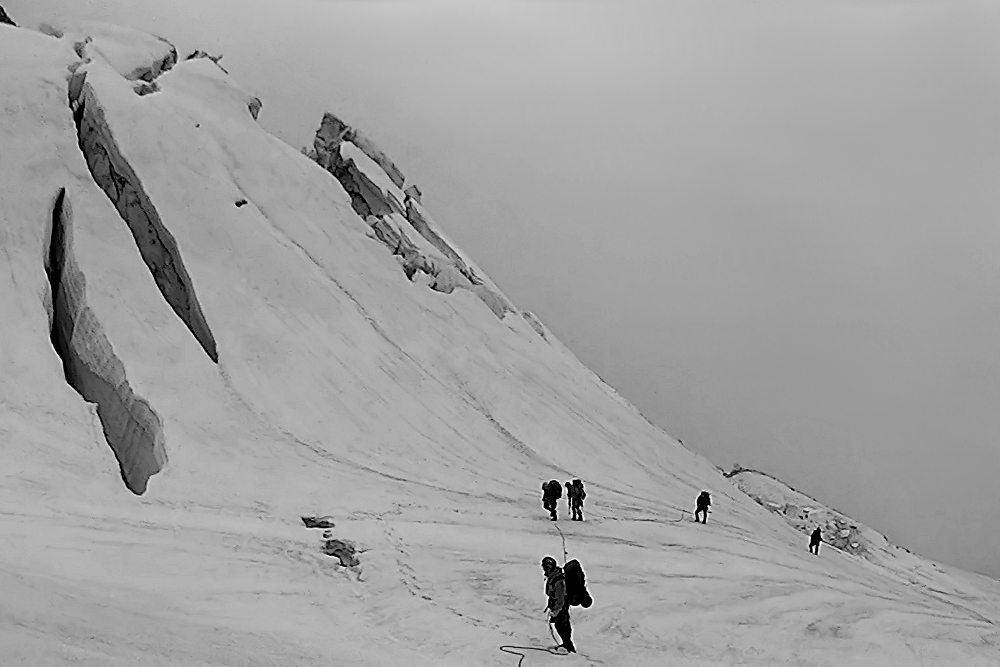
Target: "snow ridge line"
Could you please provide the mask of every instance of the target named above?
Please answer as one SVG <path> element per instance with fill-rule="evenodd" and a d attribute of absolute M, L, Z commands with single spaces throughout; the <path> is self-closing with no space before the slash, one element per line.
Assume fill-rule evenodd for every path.
<path fill-rule="evenodd" d="M 211 360 L 217 364 L 219 359 L 216 342 L 196 296 L 193 283 L 185 268 L 177 242 L 163 223 L 152 201 L 134 170 L 125 158 L 116 142 L 92 87 L 86 81 L 86 72 L 78 72 L 72 77 L 69 89 L 69 98 L 77 128 L 79 143 L 93 178 L 109 198 L 130 230 L 142 257 L 163 297 L 188 328 Z"/>
<path fill-rule="evenodd" d="M 397 257 L 408 280 L 417 281 L 419 272 L 426 276 L 428 288 L 449 295 L 459 288 L 471 291 L 501 320 L 510 312 L 517 312 L 511 303 L 493 286 L 488 286 L 463 258 L 434 228 L 429 218 L 419 206 L 420 190 L 412 185 L 402 193 L 389 191 L 375 181 L 352 157 L 341 149 L 348 144 L 359 150 L 398 188 L 403 188 L 404 176 L 380 149 L 369 139 L 327 111 L 315 136 L 312 149 L 304 149 L 306 155 L 334 177 L 349 195 L 353 209 L 369 226 L 377 239 Z M 442 255 L 428 254 L 422 242 L 428 243 Z M 408 233 L 405 227 L 410 227 L 413 233 Z"/>
<path fill-rule="evenodd" d="M 86 303 L 86 280 L 73 255 L 72 211 L 65 188 L 60 188 L 52 210 L 49 247 L 44 262 L 51 290 L 50 335 L 52 343 L 63 364 L 66 381 L 87 401 L 96 404 L 106 440 L 116 456 L 124 483 L 133 494 L 142 495 L 146 490 L 149 478 L 163 469 L 167 460 L 161 419 L 145 399 L 136 396 L 128 381 L 124 364 L 115 354 L 99 320 Z"/>

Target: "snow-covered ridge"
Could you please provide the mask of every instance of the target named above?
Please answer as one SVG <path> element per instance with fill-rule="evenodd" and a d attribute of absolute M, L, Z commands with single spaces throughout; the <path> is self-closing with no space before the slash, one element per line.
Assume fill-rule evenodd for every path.
<path fill-rule="evenodd" d="M 407 186 L 403 173 L 371 139 L 329 112 L 324 115 L 309 155 L 340 182 L 350 195 L 353 208 L 371 227 L 376 237 L 386 245 L 398 259 L 409 279 L 427 281 L 429 287 L 437 291 L 450 294 L 458 287 L 473 292 L 500 318 L 516 309 L 492 282 L 449 240 L 421 205 L 421 190 L 414 184 Z"/>
<path fill-rule="evenodd" d="M 817 526 L 821 529 L 823 540 L 826 544 L 852 554 L 874 559 L 877 551 L 884 552 L 891 547 L 886 537 L 850 517 L 827 507 L 815 499 L 792 488 L 770 475 L 754 470 L 737 468 L 726 475 L 745 493 L 767 509 L 780 515 L 794 527 L 807 535 Z"/>

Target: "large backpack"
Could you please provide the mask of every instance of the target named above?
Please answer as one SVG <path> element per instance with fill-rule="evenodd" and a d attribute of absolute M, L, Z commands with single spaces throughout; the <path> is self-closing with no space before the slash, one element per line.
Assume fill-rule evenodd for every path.
<path fill-rule="evenodd" d="M 588 609 L 592 604 L 593 600 L 586 588 L 585 574 L 578 560 L 574 559 L 566 563 L 563 570 L 566 587 L 567 603 L 572 606 L 581 606 Z"/>
<path fill-rule="evenodd" d="M 560 499 L 562 495 L 562 487 L 557 480 L 551 480 L 545 484 L 545 494 L 546 496 L 556 500 Z"/>

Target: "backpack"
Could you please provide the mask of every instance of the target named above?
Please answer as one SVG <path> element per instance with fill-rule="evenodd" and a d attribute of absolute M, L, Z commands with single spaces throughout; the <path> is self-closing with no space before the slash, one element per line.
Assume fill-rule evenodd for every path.
<path fill-rule="evenodd" d="M 562 494 L 562 488 L 560 484 L 557 480 L 550 480 L 544 487 L 546 496 L 557 500 L 561 498 Z"/>
<path fill-rule="evenodd" d="M 563 568 L 563 572 L 566 588 L 566 597 L 568 605 L 573 606 L 581 606 L 588 609 L 592 604 L 593 600 L 586 588 L 585 574 L 578 560 L 574 559 L 566 563 Z"/>
<path fill-rule="evenodd" d="M 573 482 L 577 490 L 578 498 L 582 501 L 586 497 L 586 493 L 583 486 L 582 481 L 578 479 Z"/>

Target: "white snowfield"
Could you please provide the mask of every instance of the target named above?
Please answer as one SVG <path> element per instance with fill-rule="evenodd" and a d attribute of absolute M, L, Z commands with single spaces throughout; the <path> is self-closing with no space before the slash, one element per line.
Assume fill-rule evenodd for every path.
<path fill-rule="evenodd" d="M 250 111 L 253 100 L 207 57 L 180 62 L 140 93 L 125 76 L 161 57 L 147 36 L 95 25 L 93 43 L 0 25 L 0 593 L 0 666 L 13 665 L 437 665 L 514 667 L 520 658 L 499 646 L 551 647 L 539 561 L 546 553 L 563 560 L 561 529 L 569 557 L 582 561 L 595 605 L 572 610 L 577 656 L 522 649 L 529 665 L 1000 665 L 1000 583 L 912 557 L 875 562 L 828 548 L 813 558 L 803 535 L 749 498 L 707 462 L 656 428 L 584 366 L 529 313 L 496 313 L 472 291 L 437 292 L 407 274 L 352 206 L 348 192 L 326 170 L 258 127 Z M 570 522 L 564 500 L 554 525 L 540 505 L 540 482 L 578 478 L 586 484 L 585 522 Z M 326 537 L 354 544 L 358 564 L 348 567 L 323 552 Z M 691 522 L 694 498 L 705 488 L 715 500 L 707 526 Z M 308 529 L 301 516 L 328 516 L 333 528 Z"/>

